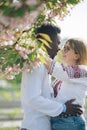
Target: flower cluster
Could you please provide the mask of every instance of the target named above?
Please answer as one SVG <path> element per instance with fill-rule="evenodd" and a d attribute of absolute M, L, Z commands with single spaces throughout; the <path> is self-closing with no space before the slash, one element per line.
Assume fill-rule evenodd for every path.
<path fill-rule="evenodd" d="M 67 0 L 32 0 L 34 1 L 28 0 L 0 0 L 0 29 L 3 30 L 7 29 L 7 28 L 11 30 L 17 28 L 28 28 L 29 26 L 30 25 L 36 22 L 37 20 L 37 18 L 40 14 L 40 12 L 44 13 L 44 15 L 45 15 L 48 20 L 49 18 L 49 20 L 53 18 L 53 19 L 57 16 L 58 19 L 63 20 L 64 17 L 69 14 L 70 10 L 77 4 L 81 2 L 83 0 L 72 0 L 74 1 L 70 0 L 66 1 Z M 44 17 L 43 22 L 45 19 Z"/>
<path fill-rule="evenodd" d="M 2 43 L 1 41 L 0 44 L 0 76 L 4 76 L 8 79 L 11 79 L 16 78 L 14 77 L 24 71 L 31 72 L 32 72 L 34 67 L 38 67 L 40 64 L 40 62 L 45 62 L 44 58 L 44 54 L 47 52 L 42 50 L 45 50 L 44 45 L 49 46 L 48 42 L 46 41 L 48 41 L 52 42 L 51 41 L 48 35 L 42 33 L 38 35 L 40 35 L 43 37 L 41 38 L 36 38 L 35 30 L 29 29 L 31 30 L 27 30 L 23 32 L 19 31 L 15 33 L 15 35 L 17 39 L 17 41 L 15 42 L 10 41 L 6 41 Z"/>

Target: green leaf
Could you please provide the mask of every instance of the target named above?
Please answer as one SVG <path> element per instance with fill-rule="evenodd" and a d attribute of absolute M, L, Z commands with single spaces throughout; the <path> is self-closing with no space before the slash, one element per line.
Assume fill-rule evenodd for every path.
<path fill-rule="evenodd" d="M 16 64 L 20 63 L 20 58 L 19 58 L 15 61 L 15 65 Z"/>
<path fill-rule="evenodd" d="M 31 11 L 33 11 L 37 8 L 34 6 L 28 6 L 27 10 L 30 12 Z"/>
<path fill-rule="evenodd" d="M 8 15 L 14 10 L 12 9 L 14 8 L 9 7 L 5 8 L 5 9 L 3 13 L 4 15 Z"/>
<path fill-rule="evenodd" d="M 46 63 L 44 56 L 40 54 L 39 57 L 39 58 L 42 63 Z"/>
<path fill-rule="evenodd" d="M 8 65 L 8 62 L 2 66 L 2 71 L 4 71 Z"/>
<path fill-rule="evenodd" d="M 67 3 L 70 4 L 75 5 L 79 3 L 81 1 L 79 0 L 67 0 Z"/>
<path fill-rule="evenodd" d="M 34 53 L 33 55 L 32 53 L 28 55 L 29 59 L 32 61 L 36 60 L 35 59 Z"/>
<path fill-rule="evenodd" d="M 37 39 L 43 43 L 41 44 L 43 44 L 48 47 L 51 48 L 48 42 L 45 40 L 41 38 L 39 38 Z"/>
<path fill-rule="evenodd" d="M 22 9 L 18 9 L 20 10 L 16 10 L 13 15 L 16 16 L 22 17 L 24 15 L 25 11 Z"/>
<path fill-rule="evenodd" d="M 38 49 L 39 47 L 40 49 L 42 45 L 40 41 L 37 40 Z"/>
<path fill-rule="evenodd" d="M 51 43 L 52 43 L 52 41 L 49 35 L 48 35 L 44 33 L 38 33 L 37 36 L 39 35 L 40 36 L 46 40 L 47 41 Z"/>
<path fill-rule="evenodd" d="M 23 63 L 21 61 L 20 65 L 20 69 L 24 68 L 23 67 Z"/>
<path fill-rule="evenodd" d="M 28 55 L 28 56 L 31 61 L 35 61 L 36 55 L 36 51 L 33 52 Z"/>
<path fill-rule="evenodd" d="M 41 48 L 43 51 L 47 52 L 46 48 L 42 45 Z"/>
<path fill-rule="evenodd" d="M 20 64 L 20 69 L 24 68 L 23 67 L 23 63 L 21 59 Z"/>

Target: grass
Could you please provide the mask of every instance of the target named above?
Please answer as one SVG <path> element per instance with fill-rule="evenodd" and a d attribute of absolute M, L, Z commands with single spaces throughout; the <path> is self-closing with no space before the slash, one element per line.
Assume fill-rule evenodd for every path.
<path fill-rule="evenodd" d="M 8 111 L 7 111 L 4 109 L 0 109 L 0 115 L 6 115 L 10 118 L 14 118 L 15 117 L 23 114 L 22 109 L 18 108 L 13 108 L 15 109 L 12 109 Z"/>
<path fill-rule="evenodd" d="M 15 98 L 15 99 L 19 99 L 20 97 L 20 92 L 16 91 L 15 92 L 11 91 L 2 90 L 1 92 L 0 90 L 0 98 L 4 100 L 11 100 Z"/>
<path fill-rule="evenodd" d="M 19 130 L 19 128 L 17 127 L 14 128 L 12 127 L 13 128 L 9 127 L 7 128 L 0 128 L 0 130 Z"/>
<path fill-rule="evenodd" d="M 16 99 L 20 99 L 20 83 L 14 83 L 8 82 L 4 80 L 1 80 L 0 83 L 0 100 L 9 100 Z"/>
<path fill-rule="evenodd" d="M 20 100 L 20 82 L 18 83 L 11 81 L 12 82 L 9 81 L 0 79 L 0 100 L 1 102 L 6 101 L 7 101 L 8 104 L 8 101 Z M 20 119 L 21 118 L 23 113 L 21 109 L 19 108 L 12 108 L 11 110 L 7 109 L 6 110 L 1 108 L 0 109 L 0 114 L 3 119 L 6 115 L 6 120 L 12 119 L 13 121 L 15 118 Z M 4 127 L 0 126 L 0 130 L 19 130 L 18 126 L 16 126 L 10 127 L 12 126 Z"/>

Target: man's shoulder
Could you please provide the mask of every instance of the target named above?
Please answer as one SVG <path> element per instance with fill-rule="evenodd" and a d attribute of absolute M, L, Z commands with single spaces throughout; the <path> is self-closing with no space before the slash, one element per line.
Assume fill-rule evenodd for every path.
<path fill-rule="evenodd" d="M 45 64 L 40 63 L 39 66 L 35 67 L 32 67 L 34 68 L 30 71 L 24 71 L 23 74 L 25 74 L 29 75 L 30 73 L 30 75 L 34 73 L 39 73 L 47 71 L 46 70 L 45 66 L 43 65 Z"/>
<path fill-rule="evenodd" d="M 36 68 L 35 67 L 36 70 L 41 71 L 46 71 L 45 65 L 42 63 Z"/>

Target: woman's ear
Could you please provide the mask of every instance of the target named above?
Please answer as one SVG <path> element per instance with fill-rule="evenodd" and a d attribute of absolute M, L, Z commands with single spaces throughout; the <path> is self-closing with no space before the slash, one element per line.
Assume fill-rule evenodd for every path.
<path fill-rule="evenodd" d="M 80 55 L 79 54 L 75 54 L 75 60 L 79 60 L 80 59 Z"/>

